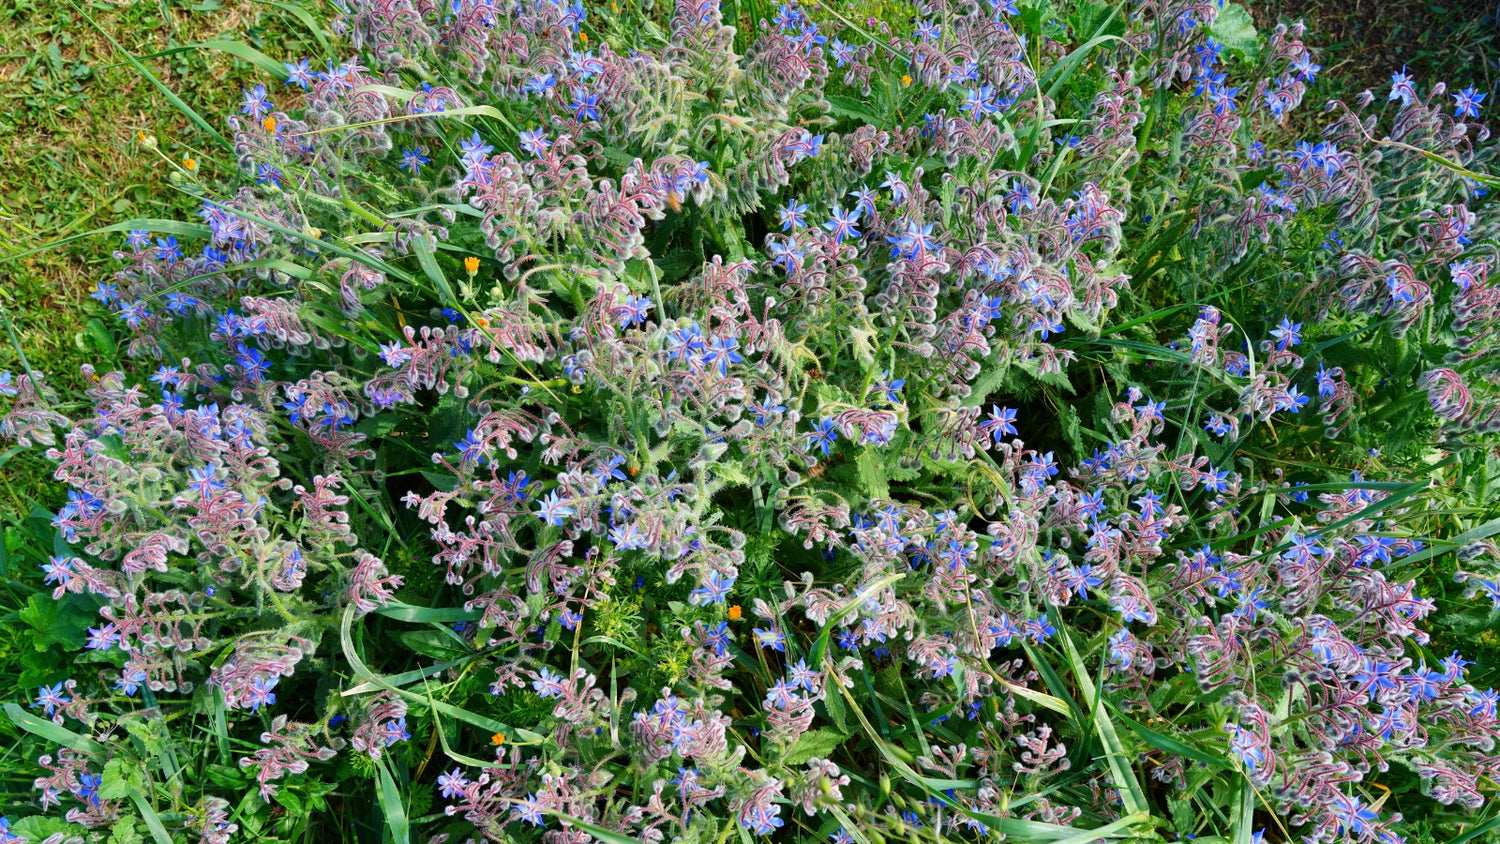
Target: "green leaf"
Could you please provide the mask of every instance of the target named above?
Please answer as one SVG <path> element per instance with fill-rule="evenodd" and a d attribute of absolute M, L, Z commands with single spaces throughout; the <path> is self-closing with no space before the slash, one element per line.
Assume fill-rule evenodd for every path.
<path fill-rule="evenodd" d="M 1452 840 L 1449 844 L 1467 844 L 1467 842 L 1485 840 L 1484 837 L 1490 833 L 1500 831 L 1500 816 L 1497 816 L 1467 832 L 1459 837 Z"/>
<path fill-rule="evenodd" d="M 145 795 L 141 790 L 131 791 L 128 795 L 135 804 L 142 819 L 146 824 L 157 844 L 174 844 L 172 837 L 167 831 L 159 815 L 147 800 Z"/>
<path fill-rule="evenodd" d="M 451 659 L 468 654 L 469 650 L 456 644 L 451 636 L 436 630 L 407 631 L 400 635 L 401 641 L 413 651 L 421 655 L 437 659 Z"/>
<path fill-rule="evenodd" d="M 432 246 L 425 237 L 416 237 L 411 240 L 412 251 L 417 255 L 419 263 L 427 277 L 434 283 L 442 303 L 450 307 L 458 307 L 458 301 L 446 277 L 436 261 Z"/>
<path fill-rule="evenodd" d="M 853 732 L 848 725 L 848 711 L 842 697 L 838 695 L 825 695 L 823 702 L 827 711 L 828 716 L 838 730 L 838 731 L 847 735 Z"/>
<path fill-rule="evenodd" d="M 738 462 L 730 459 L 713 463 L 712 468 L 713 473 L 716 478 L 734 486 L 744 485 L 750 483 L 750 478 Z"/>
<path fill-rule="evenodd" d="M 94 740 L 26 712 L 17 703 L 5 703 L 2 708 L 11 722 L 22 729 L 47 740 L 73 749 L 91 753 L 100 753 L 104 751 L 104 746 Z"/>
<path fill-rule="evenodd" d="M 885 455 L 874 445 L 863 447 L 857 461 L 859 476 L 862 487 L 870 499 L 889 499 L 890 495 L 885 468 Z"/>
<path fill-rule="evenodd" d="M 1260 44 L 1260 37 L 1255 28 L 1251 15 L 1244 6 L 1235 3 L 1225 5 L 1214 22 L 1208 29 L 1214 39 L 1224 46 L 1225 50 L 1250 62 L 1258 60 Z"/>
<path fill-rule="evenodd" d="M 33 645 L 37 651 L 49 651 L 59 649 L 73 650 L 81 647 L 86 629 L 97 616 L 93 608 L 85 605 L 85 599 L 73 594 L 66 595 L 63 600 L 53 600 L 49 593 L 38 592 L 31 595 L 26 606 L 19 611 L 18 617 L 33 628 Z"/>
<path fill-rule="evenodd" d="M 477 620 L 482 614 L 478 611 L 468 611 L 457 608 L 434 608 L 418 607 L 393 600 L 386 605 L 377 609 L 376 614 L 401 621 L 445 623 Z"/>
<path fill-rule="evenodd" d="M 1125 810 L 1134 814 L 1143 813 L 1149 815 L 1149 808 L 1143 790 L 1136 777 L 1129 757 L 1125 752 L 1107 710 L 1103 707 L 1097 690 L 1066 628 L 1060 626 L 1059 635 L 1079 686 L 1080 693 L 1093 721 L 1096 733 L 1103 745 L 1112 781 L 1118 790 Z"/>
<path fill-rule="evenodd" d="M 1126 30 L 1125 21 L 1110 4 L 1099 2 L 1087 2 L 1080 5 L 1067 20 L 1075 35 L 1086 39 L 1101 35 L 1123 35 Z"/>
<path fill-rule="evenodd" d="M 10 826 L 12 834 L 20 836 L 31 842 L 40 842 L 56 834 L 63 834 L 66 840 L 83 832 L 82 828 L 58 818 L 45 815 L 33 815 L 18 820 Z"/>
<path fill-rule="evenodd" d="M 206 41 L 169 51 L 174 52 L 181 49 L 209 49 L 230 54 L 247 62 L 271 74 L 279 80 L 284 80 L 288 74 L 286 68 L 282 63 L 271 58 L 260 51 L 238 41 L 225 39 Z"/>
<path fill-rule="evenodd" d="M 972 383 L 970 395 L 964 399 L 963 405 L 967 407 L 976 407 L 984 404 L 990 394 L 995 392 L 1001 388 L 1010 372 L 1011 355 L 1001 355 L 996 358 L 984 360 L 981 375 Z"/>
<path fill-rule="evenodd" d="M 869 124 L 878 126 L 884 124 L 883 120 L 862 101 L 851 97 L 836 95 L 826 95 L 825 99 L 830 107 L 830 112 L 838 116 L 851 118 Z"/>
<path fill-rule="evenodd" d="M 72 242 L 92 237 L 99 234 L 114 232 L 126 232 L 134 230 L 143 230 L 161 234 L 167 234 L 205 240 L 213 233 L 207 225 L 190 223 L 176 220 L 149 218 L 135 218 L 55 240 L 34 248 L 0 257 L 0 265 L 11 262 Z"/>
<path fill-rule="evenodd" d="M 1114 705 L 1106 701 L 1106 704 L 1119 720 L 1127 726 L 1149 745 L 1165 752 L 1192 759 L 1214 768 L 1229 770 L 1231 766 L 1224 758 L 1193 747 L 1171 737 L 1155 731 L 1121 713 Z"/>
<path fill-rule="evenodd" d="M 377 763 L 380 784 L 379 801 L 385 817 L 386 825 L 394 844 L 409 844 L 409 823 L 403 798 L 392 777 L 384 761 L 380 759 Z"/>
<path fill-rule="evenodd" d="M 847 740 L 848 734 L 828 728 L 820 728 L 803 734 L 782 760 L 783 764 L 790 766 L 803 764 L 814 757 L 827 758 L 833 751 Z"/>
<path fill-rule="evenodd" d="M 276 0 L 259 0 L 269 5 L 284 10 L 298 19 L 310 32 L 318 43 L 324 57 L 333 57 L 333 52 L 323 29 L 309 11 L 299 5 L 292 3 L 276 2 Z"/>
<path fill-rule="evenodd" d="M 1249 781 L 1242 778 L 1239 787 L 1239 797 L 1233 821 L 1232 832 L 1232 844 L 1250 844 L 1253 834 L 1255 801 L 1253 787 Z"/>
<path fill-rule="evenodd" d="M 295 816 L 301 814 L 304 810 L 304 802 L 296 793 L 289 789 L 280 788 L 275 795 L 275 800 Z"/>
<path fill-rule="evenodd" d="M 141 788 L 142 780 L 140 766 L 127 760 L 125 756 L 116 756 L 107 762 L 102 773 L 98 793 L 101 798 L 111 800 L 123 799 Z"/>

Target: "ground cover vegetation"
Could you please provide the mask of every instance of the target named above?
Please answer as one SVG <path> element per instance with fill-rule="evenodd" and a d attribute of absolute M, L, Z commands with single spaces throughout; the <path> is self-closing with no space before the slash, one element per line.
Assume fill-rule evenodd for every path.
<path fill-rule="evenodd" d="M 50 371 L 66 356 L 6 322 L 16 361 L 0 378 L 4 461 L 48 461 L 59 499 L 9 514 L 3 557 L 17 694 L 5 707 L 7 800 L 0 841 L 582 841 L 876 840 L 1464 842 L 1496 835 L 1496 666 L 1500 288 L 1485 91 L 1396 72 L 1380 89 L 1318 99 L 1319 58 L 1300 24 L 1261 25 L 1237 3 L 947 3 L 840 6 L 357 0 L 323 16 L 275 4 L 287 40 L 214 40 L 199 52 L 236 57 L 245 84 L 227 118 L 209 117 L 138 58 L 121 58 L 202 142 L 186 156 L 143 128 L 131 142 L 173 173 L 159 211 L 109 225 L 109 275 L 91 287 L 77 373 Z M 16 249 L 7 266 L 56 252 Z"/>

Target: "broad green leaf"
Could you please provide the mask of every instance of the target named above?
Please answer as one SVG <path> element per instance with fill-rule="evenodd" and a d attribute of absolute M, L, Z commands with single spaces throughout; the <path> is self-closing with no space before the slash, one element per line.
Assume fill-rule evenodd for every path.
<path fill-rule="evenodd" d="M 890 493 L 885 468 L 886 455 L 877 446 L 867 445 L 861 451 L 857 460 L 858 471 L 861 484 L 870 499 L 889 499 Z"/>
<path fill-rule="evenodd" d="M 1252 17 L 1245 7 L 1237 3 L 1226 4 L 1210 27 L 1209 32 L 1216 41 L 1223 45 L 1226 51 L 1239 56 L 1250 62 L 1258 60 L 1260 44 L 1260 37 L 1255 28 Z"/>
<path fill-rule="evenodd" d="M 884 121 L 870 109 L 865 102 L 851 97 L 830 94 L 825 96 L 831 112 L 838 116 L 851 118 L 869 124 L 878 126 L 884 125 Z"/>
<path fill-rule="evenodd" d="M 428 630 L 408 631 L 400 634 L 401 641 L 414 652 L 435 659 L 453 659 L 472 652 L 454 641 L 451 634 L 446 635 L 439 630 Z"/>

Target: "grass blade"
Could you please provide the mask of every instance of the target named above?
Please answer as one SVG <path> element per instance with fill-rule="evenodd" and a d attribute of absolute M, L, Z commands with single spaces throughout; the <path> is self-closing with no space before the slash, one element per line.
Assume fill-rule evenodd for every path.
<path fill-rule="evenodd" d="M 27 713 L 17 703 L 5 703 L 3 709 L 10 721 L 18 727 L 40 737 L 75 750 L 92 753 L 100 753 L 105 750 L 104 746 L 91 738 L 81 735 L 49 721 Z"/>
<path fill-rule="evenodd" d="M 1112 779 L 1120 794 L 1125 810 L 1133 814 L 1150 814 L 1144 792 L 1126 755 L 1107 709 L 1102 704 L 1096 688 L 1065 626 L 1058 624 L 1059 635 L 1079 686 L 1097 735 L 1103 745 Z"/>
<path fill-rule="evenodd" d="M 155 75 L 147 66 L 132 55 L 76 3 L 72 3 L 73 8 L 117 50 L 124 56 L 129 64 L 163 94 L 171 104 L 208 135 L 211 139 L 232 154 L 234 150 L 233 145 L 208 122 Z"/>
<path fill-rule="evenodd" d="M 401 792 L 397 787 L 384 759 L 377 759 L 376 764 L 379 775 L 380 792 L 379 799 L 388 829 L 395 844 L 409 844 L 410 836 L 409 821 Z"/>
<path fill-rule="evenodd" d="M 129 795 L 139 811 L 141 817 L 149 829 L 156 844 L 174 844 L 172 837 L 168 831 L 159 815 L 146 799 L 145 795 L 139 791 L 134 791 Z"/>

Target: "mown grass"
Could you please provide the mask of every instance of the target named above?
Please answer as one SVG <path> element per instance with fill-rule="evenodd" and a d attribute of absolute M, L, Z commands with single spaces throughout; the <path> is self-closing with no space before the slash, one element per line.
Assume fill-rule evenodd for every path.
<path fill-rule="evenodd" d="M 261 46 L 271 42 L 277 55 L 297 54 L 309 48 L 310 35 L 280 7 L 250 0 L 57 3 L 46 0 L 16 0 L 0 5 L 0 176 L 0 256 L 9 256 L 100 226 L 138 216 L 181 217 L 196 203 L 171 185 L 166 157 L 177 163 L 189 156 L 210 175 L 226 163 L 222 156 L 201 154 L 203 137 L 110 43 L 101 29 L 134 56 L 150 56 L 222 36 Z M 87 296 L 98 280 L 108 279 L 114 242 L 92 237 L 0 265 L 0 302 L 25 350 L 26 361 L 0 331 L 0 370 L 31 366 L 64 391 L 81 386 L 81 363 L 109 364 L 112 352 L 101 312 Z M 235 107 L 242 85 L 264 80 L 246 63 L 209 50 L 188 49 L 145 60 L 161 79 L 213 123 Z M 45 463 L 34 455 L 18 455 L 0 467 L 0 491 L 6 512 L 25 514 L 33 503 L 56 498 Z M 158 154 L 140 141 L 141 133 L 156 140 Z"/>

